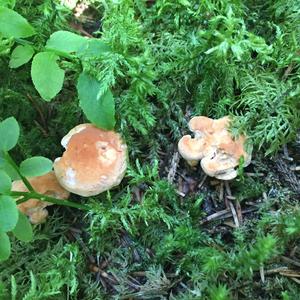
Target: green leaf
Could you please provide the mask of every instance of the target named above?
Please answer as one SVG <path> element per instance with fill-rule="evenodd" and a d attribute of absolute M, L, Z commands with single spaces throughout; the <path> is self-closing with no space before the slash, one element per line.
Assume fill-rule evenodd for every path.
<path fill-rule="evenodd" d="M 2 232 L 0 232 L 0 261 L 3 261 L 9 258 L 11 251 L 11 247 L 8 235 L 6 233 Z"/>
<path fill-rule="evenodd" d="M 9 117 L 0 123 L 0 150 L 4 151 L 8 151 L 12 149 L 17 143 L 19 137 L 19 133 L 20 131 L 18 123 L 14 117 Z"/>
<path fill-rule="evenodd" d="M 31 59 L 34 53 L 34 50 L 32 46 L 28 45 L 23 45 L 25 46 L 20 45 L 15 48 L 12 53 L 11 56 L 9 64 L 10 69 L 11 68 L 17 68 L 26 63 Z"/>
<path fill-rule="evenodd" d="M 20 165 L 20 171 L 23 176 L 28 177 L 40 176 L 45 174 L 51 171 L 52 169 L 52 161 L 47 158 L 41 156 L 37 156 L 24 160 Z"/>
<path fill-rule="evenodd" d="M 88 42 L 88 39 L 74 33 L 67 31 L 57 31 L 52 34 L 48 40 L 46 44 L 46 48 L 69 53 L 77 52 L 80 49 Z"/>
<path fill-rule="evenodd" d="M 64 80 L 64 71 L 58 66 L 57 62 L 58 56 L 53 53 L 49 52 L 40 52 L 34 56 L 32 63 L 31 72 L 31 76 L 35 87 L 41 96 L 44 100 L 49 101 L 53 98 L 59 93 L 62 88 Z"/>
<path fill-rule="evenodd" d="M 24 38 L 29 37 L 35 34 L 35 32 L 34 28 L 30 25 L 26 19 L 16 12 L 8 8 L 0 6 L 0 33 L 3 37 L 10 38 L 12 37 L 17 38 Z"/>
<path fill-rule="evenodd" d="M 5 194 L 6 194 L 10 192 L 12 183 L 11 184 L 11 179 L 7 174 L 7 173 L 2 170 L 0 170 L 0 193 Z"/>
<path fill-rule="evenodd" d="M 101 94 L 101 84 L 94 78 L 84 72 L 80 74 L 78 79 L 77 88 L 80 101 L 80 106 L 88 119 L 90 121 L 97 126 L 104 129 L 110 130 L 114 128 L 115 124 L 115 106 L 113 96 L 109 89 L 103 94 Z"/>
<path fill-rule="evenodd" d="M 89 57 L 99 57 L 104 53 L 111 51 L 111 48 L 106 44 L 102 41 L 98 39 L 89 39 L 85 45 L 84 46 L 84 47 L 78 50 L 77 53 L 82 59 Z"/>
<path fill-rule="evenodd" d="M 5 195 L 1 195 L 0 198 L 0 231 L 5 232 L 11 231 L 16 226 L 18 219 L 18 211 L 17 206 L 15 200 L 11 197 Z"/>
<path fill-rule="evenodd" d="M 1 153 L 0 154 L 0 169 L 4 171 L 12 180 L 16 180 L 21 178 L 20 177 L 16 170 L 5 160 Z"/>
<path fill-rule="evenodd" d="M 19 210 L 19 217 L 18 222 L 16 226 L 12 231 L 15 236 L 20 240 L 24 242 L 28 242 L 32 240 L 33 238 L 33 232 L 32 227 L 27 216 L 26 216 L 22 213 Z"/>

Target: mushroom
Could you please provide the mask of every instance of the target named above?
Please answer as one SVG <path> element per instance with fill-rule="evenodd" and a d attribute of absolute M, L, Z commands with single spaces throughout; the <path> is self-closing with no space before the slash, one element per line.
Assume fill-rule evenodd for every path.
<path fill-rule="evenodd" d="M 244 166 L 250 165 L 251 155 L 244 150 L 245 136 L 241 136 L 237 139 L 233 139 L 233 138 L 228 130 L 230 119 L 228 116 L 215 120 L 201 116 L 190 119 L 189 126 L 190 130 L 194 132 L 195 136 L 193 139 L 190 135 L 186 135 L 181 138 L 178 144 L 178 150 L 182 157 L 187 160 L 188 163 L 193 166 L 200 160 L 203 171 L 209 176 L 224 180 L 231 180 L 237 176 L 237 172 L 235 168 L 239 165 L 240 158 L 244 156 Z"/>
<path fill-rule="evenodd" d="M 193 167 L 197 165 L 199 160 L 201 160 L 205 155 L 207 147 L 207 143 L 206 143 L 205 139 L 197 137 L 193 138 L 189 135 L 184 135 L 180 140 L 178 144 L 178 150 L 182 157 L 187 161 L 189 165 Z"/>
<path fill-rule="evenodd" d="M 213 120 L 207 117 L 203 116 L 197 116 L 192 118 L 189 122 L 189 128 L 194 134 L 194 139 L 190 135 L 186 135 L 181 138 L 178 144 L 178 150 L 182 157 L 186 160 L 189 165 L 193 167 L 197 165 L 199 160 L 200 160 L 205 156 L 211 151 L 212 137 L 214 130 L 213 126 L 214 122 Z"/>
<path fill-rule="evenodd" d="M 61 144 L 66 150 L 61 157 L 56 159 L 54 163 L 54 170 L 57 178 L 61 185 L 67 190 L 75 194 L 83 196 L 92 196 L 103 192 L 119 184 L 124 177 L 127 165 L 127 146 L 122 140 L 119 134 L 113 131 L 109 131 L 98 128 L 91 124 L 81 124 L 72 129 L 62 140 Z"/>
<path fill-rule="evenodd" d="M 30 178 L 28 180 L 36 192 L 46 195 L 61 199 L 67 199 L 69 196 L 69 192 L 63 189 L 59 184 L 53 171 L 44 175 Z M 30 199 L 18 205 L 18 209 L 23 213 L 29 216 L 31 223 L 36 224 L 43 223 L 48 215 L 48 211 L 44 208 L 53 204 L 51 203 L 34 199 Z M 27 188 L 24 184 L 22 180 L 17 180 L 12 183 L 12 191 L 24 192 L 28 192 Z"/>
<path fill-rule="evenodd" d="M 239 165 L 239 161 L 241 157 L 247 158 L 244 162 L 244 167 L 250 164 L 251 159 L 244 149 L 244 145 L 245 137 L 241 136 L 236 140 L 231 139 L 225 143 L 220 143 L 217 148 L 216 151 L 205 157 L 201 161 L 201 166 L 204 172 L 208 175 L 215 178 L 223 180 L 230 180 L 235 178 L 238 174 L 235 168 Z M 228 135 L 226 138 L 228 139 Z"/>

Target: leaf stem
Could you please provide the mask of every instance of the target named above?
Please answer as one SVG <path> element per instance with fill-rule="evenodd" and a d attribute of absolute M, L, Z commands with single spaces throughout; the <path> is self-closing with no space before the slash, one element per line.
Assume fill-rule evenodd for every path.
<path fill-rule="evenodd" d="M 20 177 L 24 183 L 27 188 L 30 192 L 34 192 L 34 189 L 30 183 L 25 176 L 22 175 L 19 169 L 19 168 L 8 152 L 5 152 L 5 158 L 9 164 L 13 167 Z"/>
<path fill-rule="evenodd" d="M 19 196 L 23 197 L 23 198 L 16 201 L 17 205 L 27 201 L 29 199 L 37 199 L 41 201 L 44 201 L 59 205 L 67 206 L 76 208 L 84 210 L 90 210 L 90 207 L 87 205 L 81 204 L 66 200 L 56 198 L 46 195 L 40 194 L 36 192 L 17 192 L 13 191 L 9 194 L 12 196 Z"/>
<path fill-rule="evenodd" d="M 21 38 L 14 38 L 15 41 L 22 45 L 34 45 L 34 43 Z"/>

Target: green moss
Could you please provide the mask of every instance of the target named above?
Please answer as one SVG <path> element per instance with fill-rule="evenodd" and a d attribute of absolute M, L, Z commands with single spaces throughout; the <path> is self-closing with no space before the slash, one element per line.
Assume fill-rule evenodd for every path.
<path fill-rule="evenodd" d="M 9 52 L 14 43 L 0 39 L 0 119 L 13 115 L 19 122 L 21 129 L 20 141 L 12 154 L 17 162 L 34 155 L 42 155 L 54 159 L 62 154 L 61 138 L 76 125 L 87 121 L 79 108 L 75 83 L 81 68 L 97 77 L 104 89 L 111 86 L 116 102 L 117 130 L 122 133 L 128 145 L 130 166 L 121 185 L 107 193 L 86 199 L 72 195 L 72 200 L 91 203 L 93 209 L 88 213 L 65 208 L 51 209 L 48 223 L 35 227 L 35 240 L 27 244 L 12 240 L 13 253 L 9 260 L 0 264 L 0 299 L 126 299 L 130 298 L 139 299 L 296 299 L 300 293 L 299 284 L 277 273 L 267 275 L 263 284 L 259 271 L 290 265 L 282 262 L 281 256 L 290 253 L 299 243 L 299 199 L 280 180 L 264 154 L 273 155 L 285 144 L 295 139 L 299 125 L 299 53 L 300 29 L 299 1 L 267 1 L 261 4 L 256 1 L 227 1 L 161 0 L 153 1 L 87 1 L 102 19 L 91 21 L 101 25 L 93 34 L 109 43 L 113 52 L 94 59 L 84 59 L 81 64 L 62 59 L 61 66 L 66 69 L 66 78 L 63 89 L 51 103 L 43 102 L 34 88 L 30 76 L 30 63 L 15 70 L 8 69 Z M 236 135 L 244 131 L 254 144 L 255 163 L 250 171 L 267 175 L 251 177 L 244 174 L 230 184 L 233 194 L 242 207 L 255 208 L 255 212 L 243 214 L 244 221 L 240 227 L 233 229 L 220 220 L 201 222 L 205 216 L 225 208 L 215 188 L 205 183 L 201 189 L 197 187 L 202 177 L 200 170 L 190 171 L 184 163 L 179 163 L 173 184 L 166 180 L 178 139 L 189 130 L 187 124 L 190 116 L 201 114 L 216 118 L 229 114 L 235 117 L 231 131 Z M 43 48 L 50 34 L 57 30 L 72 30 L 69 24 L 74 21 L 72 13 L 55 1 L 23 1 L 18 1 L 15 9 L 30 21 L 38 32 L 32 39 L 39 51 Z M 100 267 L 102 272 L 91 272 L 90 265 Z M 264 191 L 268 198 L 261 197 Z"/>

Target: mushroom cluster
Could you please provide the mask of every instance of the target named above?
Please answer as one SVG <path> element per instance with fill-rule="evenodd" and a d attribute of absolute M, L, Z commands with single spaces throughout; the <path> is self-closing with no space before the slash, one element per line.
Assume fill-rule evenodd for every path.
<path fill-rule="evenodd" d="M 61 199 L 68 199 L 70 193 L 61 187 L 56 178 L 54 172 L 50 172 L 44 175 L 30 178 L 28 180 L 34 189 L 37 193 L 46 195 Z M 18 205 L 18 209 L 29 217 L 31 223 L 38 224 L 44 222 L 48 216 L 48 212 L 45 208 L 53 204 L 45 201 L 41 201 L 37 199 L 30 199 Z M 17 180 L 12 183 L 12 191 L 24 192 L 28 192 L 27 188 L 24 184 L 22 180 Z"/>
<path fill-rule="evenodd" d="M 124 177 L 127 165 L 127 146 L 122 140 L 119 134 L 113 131 L 102 130 L 90 124 L 81 124 L 72 129 L 62 140 L 62 145 L 66 150 L 61 157 L 56 159 L 54 163 L 54 170 L 57 178 L 61 185 L 67 190 L 75 194 L 83 196 L 92 196 L 103 192 L 119 184 Z"/>
<path fill-rule="evenodd" d="M 192 166 L 196 166 L 200 160 L 201 162 L 201 167 L 206 174 L 212 177 L 223 180 L 231 180 L 237 176 L 237 172 L 236 168 L 239 164 L 240 159 L 244 157 L 244 166 L 248 166 L 251 161 L 251 153 L 247 153 L 244 148 L 246 138 L 242 135 L 235 140 L 231 135 L 228 129 L 230 121 L 228 116 L 215 120 L 209 118 L 204 116 L 196 116 L 191 119 L 189 123 L 189 128 L 194 134 L 194 138 L 187 134 L 181 138 L 178 144 L 178 150 L 182 157 Z"/>

